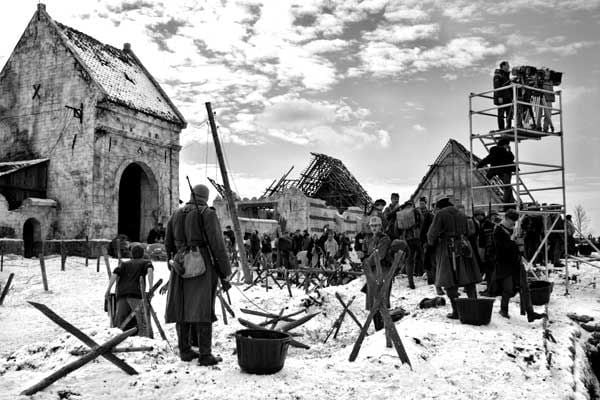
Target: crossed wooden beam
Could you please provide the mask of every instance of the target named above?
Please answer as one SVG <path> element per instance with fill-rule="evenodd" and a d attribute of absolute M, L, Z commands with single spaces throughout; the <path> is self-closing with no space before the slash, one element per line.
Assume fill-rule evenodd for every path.
<path fill-rule="evenodd" d="M 349 357 L 349 361 L 355 361 L 358 355 L 359 351 L 368 329 L 374 317 L 377 312 L 381 313 L 384 324 L 387 341 L 388 337 L 392 342 L 402 363 L 406 363 L 412 368 L 410 361 L 399 336 L 386 304 L 386 294 L 390 289 L 394 275 L 399 265 L 394 264 L 384 276 L 377 249 L 374 256 L 376 267 L 374 273 L 370 266 L 365 265 L 364 270 L 366 276 L 369 293 L 374 293 L 374 300 L 367 318 L 362 328 L 358 338 Z"/>
<path fill-rule="evenodd" d="M 334 322 L 332 327 L 325 338 L 323 343 L 326 343 L 333 332 L 334 334 L 333 338 L 336 339 L 340 329 L 342 325 L 346 315 L 349 315 L 356 324 L 362 331 L 362 325 L 357 318 L 353 312 L 349 308 L 357 296 L 353 296 L 346 304 L 340 294 L 336 291 L 335 296 L 341 304 L 343 308 L 342 312 Z"/>
<path fill-rule="evenodd" d="M 251 329 L 285 332 L 294 337 L 301 336 L 300 334 L 293 333 L 289 331 L 302 325 L 320 313 L 319 312 L 308 314 L 296 320 L 291 317 L 295 316 L 307 310 L 300 310 L 284 315 L 285 307 L 277 314 L 253 310 L 247 309 L 240 309 L 241 312 L 252 315 L 261 316 L 267 318 L 263 323 L 256 324 L 241 318 L 237 319 L 242 325 Z M 290 342 L 291 346 L 305 349 L 309 349 L 309 346 L 292 338 Z M 280 328 L 275 329 L 276 325 L 280 322 L 286 322 L 279 327 Z M 270 324 L 270 328 L 265 327 Z"/>
<path fill-rule="evenodd" d="M 20 395 L 32 395 L 37 392 L 44 389 L 63 377 L 81 367 L 100 356 L 112 363 L 125 372 L 130 375 L 137 375 L 137 371 L 124 361 L 113 354 L 114 348 L 128 337 L 136 333 L 138 328 L 133 328 L 118 335 L 101 345 L 97 343 L 87 335 L 57 314 L 44 304 L 29 301 L 28 303 L 40 311 L 47 317 L 66 331 L 74 336 L 90 347 L 91 351 L 87 353 L 78 359 L 64 366 L 34 385 L 24 390 Z"/>

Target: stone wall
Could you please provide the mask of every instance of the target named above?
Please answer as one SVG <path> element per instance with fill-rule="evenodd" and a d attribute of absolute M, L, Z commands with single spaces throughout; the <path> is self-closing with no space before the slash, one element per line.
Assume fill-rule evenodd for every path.
<path fill-rule="evenodd" d="M 118 224 L 118 192 L 121 175 L 128 165 L 135 163 L 141 166 L 156 190 L 156 195 L 144 209 L 141 237 L 145 238 L 154 221 L 165 221 L 178 206 L 179 133 L 182 127 L 124 107 L 102 101 L 103 93 L 67 47 L 62 42 L 46 13 L 38 11 L 33 17 L 0 75 L 0 161 L 42 158 L 49 158 L 47 189 L 47 197 L 58 202 L 56 222 L 53 226 L 53 235 L 58 238 L 111 238 L 116 236 Z M 74 118 L 74 111 L 68 107 L 82 109 L 82 119 Z"/>
<path fill-rule="evenodd" d="M 94 183 L 93 222 L 92 237 L 113 238 L 117 233 L 119 186 L 123 172 L 130 164 L 135 163 L 141 166 L 155 190 L 155 197 L 145 200 L 150 202 L 142 219 L 141 237 L 145 239 L 154 222 L 166 223 L 171 214 L 177 209 L 179 197 L 179 127 L 139 112 L 132 111 L 116 105 L 105 103 L 97 107 L 97 127 L 95 132 L 94 157 Z"/>
<path fill-rule="evenodd" d="M 22 239 L 23 235 L 23 226 L 28 219 L 33 218 L 40 224 L 41 234 L 43 239 L 53 238 L 55 236 L 56 202 L 49 199 L 41 199 L 29 198 L 24 200 L 22 205 L 17 210 L 8 211 L 8 203 L 4 197 L 0 194 L 0 227 L 11 227 L 14 231 L 14 239 Z"/>
<path fill-rule="evenodd" d="M 87 233 L 90 205 L 92 160 L 91 153 L 95 114 L 89 111 L 94 109 L 98 92 L 93 82 L 62 43 L 45 14 L 37 12 L 34 16 L 0 74 L 0 134 L 0 161 L 21 159 L 50 158 L 48 168 L 47 197 L 58 202 L 59 209 L 56 230 L 56 235 L 72 237 L 84 237 Z M 80 108 L 83 103 L 83 120 L 75 119 L 73 110 L 66 107 Z"/>
<path fill-rule="evenodd" d="M 300 191 L 296 189 L 289 189 L 283 193 L 264 200 L 240 200 L 236 204 L 256 205 L 265 204 L 274 204 L 275 213 L 286 220 L 286 231 L 307 230 L 311 233 L 321 233 L 326 225 L 338 232 L 353 236 L 362 228 L 363 211 L 357 207 L 350 207 L 341 215 L 335 207 L 326 205 L 326 201 L 307 197 Z M 223 227 L 232 224 L 225 200 L 217 198 L 213 203 Z M 278 224 L 278 220 L 252 219 L 240 218 L 242 232 L 251 230 L 244 227 L 251 225 L 244 220 L 251 220 L 253 224 L 264 229 L 272 229 Z M 272 231 L 258 229 L 260 233 L 271 233 Z M 266 221 L 262 226 L 253 221 Z"/>

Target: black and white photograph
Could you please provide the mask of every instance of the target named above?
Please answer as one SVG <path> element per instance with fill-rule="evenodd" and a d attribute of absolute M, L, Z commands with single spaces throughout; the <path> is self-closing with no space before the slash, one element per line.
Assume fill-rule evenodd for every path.
<path fill-rule="evenodd" d="M 2 3 L 0 21 L 0 400 L 168 400 L 219 399 L 294 400 L 385 399 L 600 400 L 600 4 L 600 0 L 24 0 Z"/>

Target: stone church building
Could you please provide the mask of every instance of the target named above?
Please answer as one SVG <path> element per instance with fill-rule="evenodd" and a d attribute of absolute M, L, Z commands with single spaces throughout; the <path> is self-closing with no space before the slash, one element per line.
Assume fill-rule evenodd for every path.
<path fill-rule="evenodd" d="M 15 238 L 33 234 L 44 239 L 91 238 L 113 238 L 119 233 L 126 234 L 132 241 L 143 240 L 156 222 L 164 222 L 178 205 L 179 134 L 186 126 L 185 119 L 126 43 L 122 50 L 106 45 L 83 33 L 54 21 L 47 12 L 44 4 L 40 4 L 10 57 L 0 72 L 0 232 L 12 232 Z"/>

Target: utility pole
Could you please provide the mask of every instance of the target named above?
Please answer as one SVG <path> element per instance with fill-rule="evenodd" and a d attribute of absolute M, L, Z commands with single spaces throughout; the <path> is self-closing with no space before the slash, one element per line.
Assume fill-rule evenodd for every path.
<path fill-rule="evenodd" d="M 234 232 L 240 257 L 239 257 L 244 276 L 245 283 L 249 284 L 253 281 L 252 276 L 252 272 L 249 268 L 245 251 L 244 242 L 238 217 L 237 210 L 228 177 L 221 145 L 218 137 L 217 128 L 215 123 L 214 116 L 210 102 L 206 102 L 205 104 L 207 112 L 218 161 L 225 190 L 226 199 L 232 220 Z"/>

